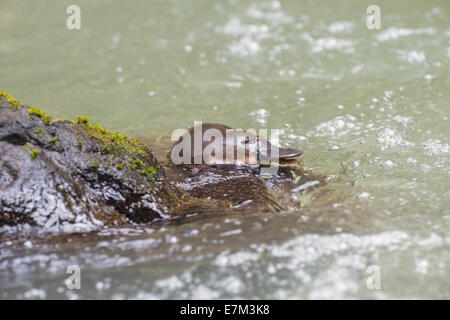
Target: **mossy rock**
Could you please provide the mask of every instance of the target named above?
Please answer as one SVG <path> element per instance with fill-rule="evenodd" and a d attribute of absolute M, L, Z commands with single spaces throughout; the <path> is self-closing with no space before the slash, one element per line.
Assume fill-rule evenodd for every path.
<path fill-rule="evenodd" d="M 94 230 L 102 226 L 111 226 L 132 223 L 143 223 L 183 213 L 183 193 L 169 185 L 164 176 L 164 171 L 148 146 L 132 138 L 117 132 L 107 130 L 92 122 L 86 117 L 79 117 L 74 121 L 54 119 L 44 111 L 24 104 L 3 90 L 0 95 L 0 225 L 14 225 L 25 222 L 52 231 L 64 231 L 68 232 Z"/>

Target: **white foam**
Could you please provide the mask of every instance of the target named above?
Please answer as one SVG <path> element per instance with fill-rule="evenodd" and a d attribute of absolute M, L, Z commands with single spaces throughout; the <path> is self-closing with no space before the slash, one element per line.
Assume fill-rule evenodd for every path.
<path fill-rule="evenodd" d="M 352 22 L 348 21 L 338 21 L 333 23 L 328 26 L 328 31 L 332 33 L 340 33 L 345 32 L 347 33 L 352 31 L 354 25 Z"/>
<path fill-rule="evenodd" d="M 356 123 L 356 118 L 353 116 L 348 114 L 343 116 L 339 116 L 332 120 L 319 124 L 315 129 L 314 133 L 309 132 L 308 135 L 312 135 L 324 137 L 324 136 L 341 137 L 354 132 L 360 129 L 360 125 Z"/>
<path fill-rule="evenodd" d="M 396 132 L 396 130 L 389 128 L 385 128 L 378 136 L 377 141 L 380 145 L 380 146 L 383 151 L 389 148 L 393 148 L 401 146 L 411 146 L 415 144 L 411 142 L 402 137 L 403 136 Z"/>
<path fill-rule="evenodd" d="M 332 37 L 329 37 L 325 38 L 319 38 L 315 40 L 311 43 L 311 48 L 312 52 L 317 53 L 319 53 L 325 51 L 334 50 L 341 51 L 345 53 L 350 53 L 354 51 L 354 47 L 353 46 L 354 42 L 351 40 L 334 38 Z"/>
<path fill-rule="evenodd" d="M 380 33 L 377 37 L 378 41 L 382 42 L 386 41 L 395 40 L 401 37 L 405 37 L 413 35 L 421 35 L 425 34 L 430 35 L 434 35 L 436 31 L 432 28 L 414 29 L 392 27 Z"/>
<path fill-rule="evenodd" d="M 411 51 L 399 51 L 399 55 L 402 60 L 405 60 L 409 62 L 410 63 L 421 63 L 426 61 L 426 57 L 424 52 L 423 51 L 419 51 L 413 50 Z"/>
<path fill-rule="evenodd" d="M 423 146 L 426 154 L 431 155 L 439 155 L 450 154 L 450 148 L 449 144 L 445 143 L 438 139 L 430 139 L 423 143 Z"/>

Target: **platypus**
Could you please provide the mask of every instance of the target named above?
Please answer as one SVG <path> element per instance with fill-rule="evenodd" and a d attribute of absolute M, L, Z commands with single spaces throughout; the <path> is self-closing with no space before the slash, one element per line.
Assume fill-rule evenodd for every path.
<path fill-rule="evenodd" d="M 174 164 L 198 164 L 219 165 L 223 164 L 246 165 L 252 165 L 267 164 L 271 162 L 290 162 L 290 160 L 303 154 L 302 150 L 277 147 L 259 135 L 256 135 L 249 131 L 237 130 L 225 125 L 214 123 L 198 123 L 188 130 L 184 131 L 171 149 L 169 156 Z"/>

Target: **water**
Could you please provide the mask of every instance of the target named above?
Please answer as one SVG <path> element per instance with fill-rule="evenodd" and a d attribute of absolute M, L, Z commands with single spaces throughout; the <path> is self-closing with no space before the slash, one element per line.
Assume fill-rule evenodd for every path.
<path fill-rule="evenodd" d="M 315 172 L 327 174 L 333 182 L 305 196 L 303 208 L 278 214 L 213 214 L 193 217 L 164 225 L 103 231 L 99 234 L 68 236 L 66 243 L 23 239 L 21 249 L 7 242 L 1 242 L 0 276 L 1 298 L 428 298 L 450 298 L 450 201 L 450 123 L 450 24 L 450 4 L 446 1 L 376 1 L 381 9 L 381 30 L 367 30 L 364 13 L 372 1 L 150 1 L 127 4 L 121 1 L 81 1 L 82 30 L 66 30 L 66 8 L 72 1 L 45 1 L 3 0 L 0 5 L 0 87 L 57 117 L 71 118 L 83 113 L 106 127 L 129 134 L 156 139 L 169 135 L 173 129 L 191 127 L 194 120 L 221 122 L 237 128 L 283 128 L 282 145 L 304 149 L 303 164 Z M 67 265 L 78 264 L 82 271 L 82 290 L 68 290 L 65 284 Z M 377 265 L 381 273 L 381 290 L 369 290 L 367 267 Z"/>

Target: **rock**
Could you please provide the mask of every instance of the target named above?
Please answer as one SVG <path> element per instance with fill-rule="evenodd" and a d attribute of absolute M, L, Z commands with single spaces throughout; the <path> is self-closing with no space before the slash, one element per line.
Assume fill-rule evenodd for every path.
<path fill-rule="evenodd" d="M 46 231 L 56 231 L 71 232 L 94 230 L 101 226 L 114 226 L 131 222 L 142 223 L 149 222 L 156 218 L 167 217 L 183 211 L 180 204 L 185 196 L 176 189 L 169 186 L 164 178 L 164 171 L 147 146 L 133 139 L 115 132 L 108 131 L 95 124 L 91 124 L 86 117 L 79 117 L 77 121 L 53 120 L 42 111 L 22 104 L 5 92 L 1 92 L 0 97 L 0 225 L 15 225 L 25 223 L 35 226 L 39 226 Z"/>
<path fill-rule="evenodd" d="M 258 177 L 258 169 L 253 169 L 245 167 L 226 166 L 192 165 L 174 165 L 169 163 L 164 166 L 166 174 L 171 183 L 188 194 L 192 198 L 203 201 L 203 206 L 244 210 L 249 210 L 261 212 L 266 211 L 278 211 L 282 210 L 281 205 L 277 204 L 263 180 Z"/>

